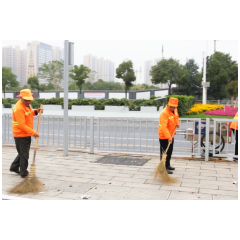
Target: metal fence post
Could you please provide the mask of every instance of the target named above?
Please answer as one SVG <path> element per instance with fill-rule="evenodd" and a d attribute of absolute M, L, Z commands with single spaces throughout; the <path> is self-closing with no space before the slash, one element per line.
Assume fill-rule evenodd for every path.
<path fill-rule="evenodd" d="M 5 144 L 6 142 L 6 116 L 4 113 L 3 118 L 3 132 L 4 138 L 3 139 Z"/>
<path fill-rule="evenodd" d="M 206 140 L 205 145 L 205 162 L 208 162 L 209 160 L 209 137 L 210 121 L 208 117 L 206 120 L 206 133 L 205 133 L 206 135 L 205 142 Z"/>
<path fill-rule="evenodd" d="M 90 117 L 90 154 L 93 154 L 94 152 L 94 117 Z"/>

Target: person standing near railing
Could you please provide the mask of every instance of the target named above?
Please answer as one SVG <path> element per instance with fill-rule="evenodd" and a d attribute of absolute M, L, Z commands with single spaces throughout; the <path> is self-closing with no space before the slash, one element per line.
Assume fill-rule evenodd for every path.
<path fill-rule="evenodd" d="M 12 110 L 12 129 L 16 147 L 18 154 L 13 162 L 10 167 L 10 171 L 20 174 L 22 178 L 27 177 L 28 173 L 27 169 L 28 165 L 29 154 L 31 142 L 31 136 L 39 137 L 39 135 L 33 128 L 33 116 L 37 116 L 41 109 L 33 110 L 30 105 L 30 104 L 33 99 L 33 97 L 30 89 L 24 89 L 20 91 L 21 99 L 18 101 Z M 20 172 L 19 170 L 20 167 Z"/>
<path fill-rule="evenodd" d="M 230 126 L 230 130 L 231 128 L 234 135 L 235 133 L 235 140 L 236 138 L 235 143 L 235 155 L 238 155 L 238 121 L 236 122 L 232 122 Z M 238 120 L 238 112 L 237 112 L 234 118 L 234 120 Z M 233 159 L 234 161 L 238 161 L 238 157 L 234 157 Z"/>
<path fill-rule="evenodd" d="M 158 129 L 160 146 L 160 159 L 162 158 L 162 154 L 167 148 L 169 142 L 170 144 L 167 154 L 166 163 L 166 168 L 168 173 L 170 174 L 174 173 L 170 170 L 175 170 L 175 168 L 171 166 L 170 165 L 170 161 L 173 149 L 174 139 L 172 136 L 175 134 L 175 130 L 180 127 L 179 115 L 177 109 L 179 100 L 177 98 L 173 98 L 171 97 L 166 107 L 165 107 L 160 115 L 159 120 L 159 125 Z"/>

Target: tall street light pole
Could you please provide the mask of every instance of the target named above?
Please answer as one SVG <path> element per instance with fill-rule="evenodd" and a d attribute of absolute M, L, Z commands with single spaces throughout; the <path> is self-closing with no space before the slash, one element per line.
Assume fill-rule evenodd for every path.
<path fill-rule="evenodd" d="M 202 104 L 206 104 L 206 100 L 207 96 L 206 93 L 207 95 L 206 86 L 206 61 L 205 52 L 203 52 L 203 80 L 202 78 L 203 82 L 203 93 L 202 100 Z"/>
<path fill-rule="evenodd" d="M 64 45 L 64 156 L 67 156 L 68 154 L 68 79 L 69 71 L 68 67 L 69 59 L 69 41 L 67 40 L 65 40 Z"/>
<path fill-rule="evenodd" d="M 216 40 L 214 40 L 214 54 L 216 51 Z"/>

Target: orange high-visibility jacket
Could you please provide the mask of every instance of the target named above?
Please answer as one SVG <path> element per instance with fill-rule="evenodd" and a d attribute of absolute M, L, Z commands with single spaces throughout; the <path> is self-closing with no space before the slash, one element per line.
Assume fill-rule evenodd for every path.
<path fill-rule="evenodd" d="M 232 122 L 230 126 L 230 129 L 234 129 L 238 130 L 238 121 L 236 122 Z M 238 120 L 238 112 L 237 112 L 234 118 L 236 120 Z M 235 127 L 236 125 L 236 129 Z"/>
<path fill-rule="evenodd" d="M 33 130 L 33 116 L 35 116 L 35 110 L 32 109 L 30 105 L 30 108 L 29 108 L 23 105 L 21 98 L 16 104 L 12 110 L 12 126 L 13 136 L 16 137 L 23 137 L 34 136 L 36 132 L 37 131 Z"/>
<path fill-rule="evenodd" d="M 179 116 L 177 108 L 175 109 L 174 113 L 169 110 L 167 106 L 166 106 L 160 115 L 159 120 L 159 128 L 158 126 L 159 139 L 171 139 L 173 135 L 176 128 L 176 125 L 179 124 Z"/>

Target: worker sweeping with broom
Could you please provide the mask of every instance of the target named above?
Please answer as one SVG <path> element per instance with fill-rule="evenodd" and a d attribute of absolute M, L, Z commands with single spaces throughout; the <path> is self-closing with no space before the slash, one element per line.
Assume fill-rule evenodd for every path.
<path fill-rule="evenodd" d="M 170 162 L 173 149 L 174 140 L 173 136 L 174 136 L 176 132 L 176 128 L 179 128 L 180 126 L 178 110 L 177 109 L 179 100 L 176 98 L 171 97 L 166 107 L 165 107 L 160 115 L 159 120 L 159 125 L 158 130 L 159 134 L 160 150 L 160 157 L 161 161 L 155 171 L 155 174 L 154 178 L 155 180 L 158 176 L 164 183 L 167 183 L 176 182 L 176 180 L 167 175 L 173 173 L 172 171 L 176 169 L 170 165 Z"/>
<path fill-rule="evenodd" d="M 31 136 L 35 137 L 37 142 L 39 135 L 39 124 L 38 125 L 38 129 L 37 131 L 33 130 L 33 116 L 40 114 L 39 118 L 39 122 L 40 122 L 41 113 L 43 112 L 43 108 L 38 108 L 37 110 L 33 110 L 30 105 L 30 104 L 33 99 L 32 94 L 30 89 L 24 89 L 20 91 L 21 99 L 18 101 L 12 110 L 12 129 L 18 155 L 13 162 L 10 167 L 10 171 L 21 175 L 21 178 L 26 178 L 28 175 L 28 164 L 29 154 L 31 142 Z M 10 191 L 13 192 L 24 193 L 25 190 L 21 189 L 19 191 L 19 187 L 15 187 Z M 23 188 L 27 185 L 24 183 Z M 30 189 L 25 189 L 28 190 Z"/>

